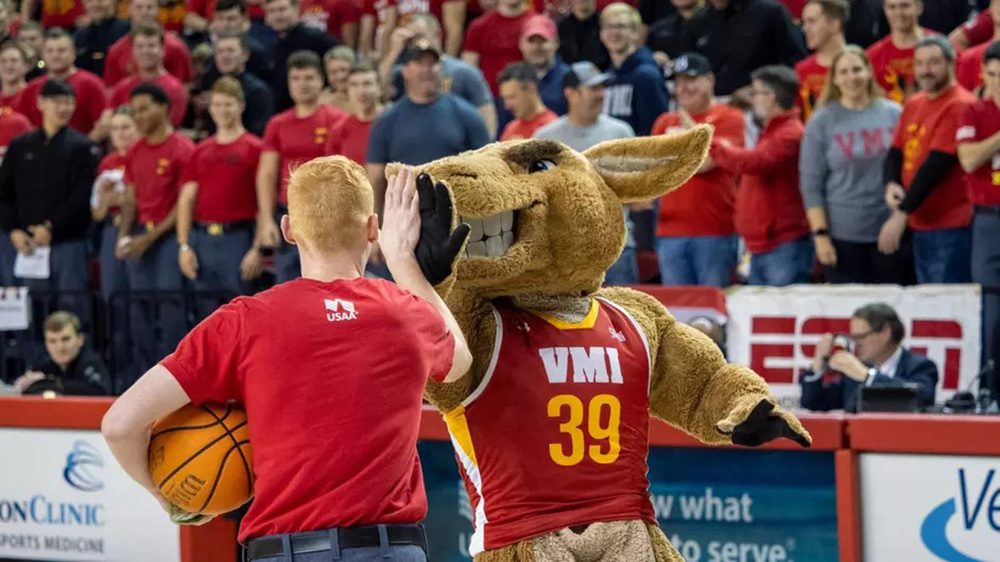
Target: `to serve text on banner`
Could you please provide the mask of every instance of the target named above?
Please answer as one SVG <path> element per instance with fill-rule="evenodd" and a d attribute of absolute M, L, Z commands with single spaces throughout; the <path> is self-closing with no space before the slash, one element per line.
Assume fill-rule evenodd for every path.
<path fill-rule="evenodd" d="M 179 531 L 153 497 L 130 479 L 119 466 L 98 431 L 25 429 L 1 428 L 0 433 L 0 450 L 8 453 L 0 464 L 0 559 L 126 562 L 180 562 Z"/>
<path fill-rule="evenodd" d="M 948 562 L 986 562 L 1000 559 L 1000 460 L 995 457 L 968 457 L 937 455 L 913 455 L 865 453 L 860 456 L 861 499 L 863 530 L 864 560 L 940 560 Z"/>
<path fill-rule="evenodd" d="M 816 343 L 825 332 L 849 334 L 849 317 L 855 309 L 868 303 L 883 302 L 893 307 L 901 318 L 906 334 L 903 344 L 910 350 L 927 355 L 939 368 L 937 401 L 941 402 L 957 390 L 966 388 L 979 371 L 980 357 L 981 298 L 979 285 L 926 285 L 913 287 L 857 285 L 800 285 L 781 288 L 748 287 L 735 289 L 726 297 L 729 318 L 727 342 L 730 362 L 748 365 L 764 377 L 785 407 L 798 407 L 800 394 L 797 377 L 811 363 Z"/>

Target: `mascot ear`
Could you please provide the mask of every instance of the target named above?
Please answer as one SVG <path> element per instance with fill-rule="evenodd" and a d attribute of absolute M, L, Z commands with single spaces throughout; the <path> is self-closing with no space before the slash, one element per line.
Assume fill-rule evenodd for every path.
<path fill-rule="evenodd" d="M 707 125 L 699 125 L 683 133 L 607 141 L 599 144 L 583 152 L 584 156 L 588 158 L 609 187 L 616 193 L 623 203 L 647 201 L 667 193 L 684 184 L 702 165 L 707 155 L 712 135 L 712 128 Z"/>

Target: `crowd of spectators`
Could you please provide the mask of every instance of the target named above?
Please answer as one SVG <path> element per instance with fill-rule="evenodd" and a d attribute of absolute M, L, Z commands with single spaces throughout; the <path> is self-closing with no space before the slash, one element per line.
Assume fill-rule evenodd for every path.
<path fill-rule="evenodd" d="M 380 201 L 386 163 L 420 164 L 499 140 L 549 137 L 581 150 L 607 139 L 672 133 L 706 122 L 716 130 L 708 160 L 688 186 L 662 199 L 624 208 L 630 231 L 623 256 L 608 273 L 608 283 L 658 282 L 726 287 L 735 283 L 781 286 L 793 283 L 981 283 L 984 287 L 985 355 L 996 356 L 1000 246 L 991 242 L 1000 232 L 1000 46 L 1000 0 L 250 0 L 72 0 L 48 2 L 0 0 L 0 264 L 0 283 L 58 292 L 96 291 L 110 308 L 116 294 L 199 292 L 243 294 L 298 276 L 296 253 L 279 236 L 289 169 L 315 157 L 340 153 L 364 165 Z M 176 301 L 153 301 L 112 310 L 130 318 L 135 364 L 150 364 L 178 341 L 181 310 Z M 371 273 L 384 274 L 376 255 Z"/>

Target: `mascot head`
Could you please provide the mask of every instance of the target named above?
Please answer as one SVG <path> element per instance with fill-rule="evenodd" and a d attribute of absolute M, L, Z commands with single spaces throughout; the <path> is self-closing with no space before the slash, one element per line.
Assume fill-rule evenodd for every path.
<path fill-rule="evenodd" d="M 449 188 L 459 220 L 472 226 L 468 242 L 456 266 L 455 288 L 469 290 L 488 298 L 530 293 L 584 295 L 598 290 L 606 270 L 618 259 L 627 236 L 622 204 L 652 200 L 684 184 L 702 165 L 710 144 L 711 128 L 703 125 L 675 135 L 636 138 L 604 142 L 580 153 L 557 141 L 533 139 L 490 144 L 484 148 L 431 162 L 420 169 Z M 398 166 L 389 165 L 385 174 L 394 176 Z"/>

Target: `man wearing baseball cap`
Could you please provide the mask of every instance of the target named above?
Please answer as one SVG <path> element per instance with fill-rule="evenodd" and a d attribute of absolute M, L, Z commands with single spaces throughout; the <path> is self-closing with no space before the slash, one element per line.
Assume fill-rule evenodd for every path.
<path fill-rule="evenodd" d="M 524 22 L 521 32 L 519 46 L 524 62 L 532 66 L 537 71 L 538 81 L 538 92 L 544 105 L 557 115 L 565 115 L 567 108 L 566 101 L 563 92 L 563 80 L 569 71 L 569 66 L 562 61 L 558 54 L 559 40 L 555 22 L 546 15 L 534 15 Z"/>
<path fill-rule="evenodd" d="M 662 281 L 666 285 L 708 285 L 720 287 L 728 287 L 737 258 L 737 240 L 733 219 L 737 178 L 734 173 L 714 166 L 709 162 L 687 182 L 691 185 L 660 199 L 656 246 Z M 744 144 L 744 119 L 740 111 L 728 105 L 713 103 L 715 80 L 709 60 L 698 53 L 683 53 L 674 60 L 673 68 L 674 94 L 678 103 L 678 111 L 665 113 L 656 120 L 652 129 L 653 136 L 686 130 L 699 122 L 713 125 L 715 137 L 739 147 Z"/>
<path fill-rule="evenodd" d="M 603 141 L 634 137 L 635 133 L 628 123 L 604 114 L 603 109 L 606 85 L 612 80 L 612 76 L 602 72 L 590 61 L 580 61 L 570 66 L 570 71 L 563 79 L 563 90 L 568 106 L 567 114 L 537 130 L 533 137 L 561 141 L 577 151 L 582 151 Z M 619 259 L 606 274 L 606 284 L 628 284 L 637 282 L 638 274 L 633 233 L 634 225 L 625 212 L 628 231 L 626 246 Z"/>

